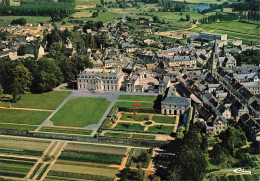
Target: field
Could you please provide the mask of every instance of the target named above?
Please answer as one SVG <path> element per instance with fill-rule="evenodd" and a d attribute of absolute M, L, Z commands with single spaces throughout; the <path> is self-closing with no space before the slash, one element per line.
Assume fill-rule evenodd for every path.
<path fill-rule="evenodd" d="M 0 176 L 20 178 L 21 179 L 25 177 L 32 168 L 37 161 L 41 156 L 50 143 L 50 142 L 46 141 L 42 141 L 27 139 L 23 139 L 10 137 L 6 138 L 4 137 L 0 137 L 0 149 L 1 153 L 0 160 Z"/>
<path fill-rule="evenodd" d="M 250 34 L 256 35 L 260 35 L 260 33 L 259 29 L 258 29 L 256 24 L 252 24 L 240 22 L 228 22 L 224 23 L 220 23 L 206 24 L 201 25 L 202 27 L 215 29 L 222 30 L 234 31 L 234 32 Z"/>
<path fill-rule="evenodd" d="M 31 94 L 33 93 L 23 94 L 21 96 L 21 100 L 16 103 L 12 103 L 11 106 L 14 107 L 23 108 L 27 108 L 42 109 L 53 110 L 61 104 L 71 93 L 72 92 L 51 91 L 53 92 L 49 92 L 40 94 Z M 10 103 L 8 102 L 0 102 L 0 106 L 2 106 L 6 107 L 10 105 Z"/>
<path fill-rule="evenodd" d="M 101 145 L 91 144 L 67 143 L 63 141 L 53 141 L 51 142 L 40 139 L 24 139 L 13 137 L 0 137 L 0 178 L 4 177 L 8 180 L 19 180 L 23 179 L 40 180 L 75 180 L 79 179 L 88 180 L 103 180 L 105 181 L 114 180 L 116 174 L 121 166 L 123 159 L 127 160 L 128 152 L 131 150 L 126 147 L 107 146 Z M 51 164 L 52 161 L 54 165 Z"/>
<path fill-rule="evenodd" d="M 61 126 L 80 127 L 84 127 L 93 124 L 97 124 L 107 109 L 109 107 L 110 103 L 107 99 L 101 98 L 77 98 L 75 99 L 70 99 L 51 119 L 53 122 L 55 126 Z"/>
<path fill-rule="evenodd" d="M 43 23 L 48 23 L 46 22 L 50 21 L 50 17 L 46 17 L 38 16 L 39 17 L 33 16 L 0 16 L 0 25 L 5 25 L 9 24 L 8 25 L 12 23 L 10 22 L 14 19 L 23 18 L 25 18 L 28 23 L 38 23 L 42 22 Z"/>
<path fill-rule="evenodd" d="M 227 1 L 228 0 L 219 0 L 221 1 L 215 0 L 175 0 L 173 1 L 180 2 L 194 3 L 201 4 L 221 4 Z"/>
<path fill-rule="evenodd" d="M 118 100 L 134 101 L 145 101 L 154 102 L 157 98 L 156 96 L 142 95 L 120 95 L 118 98 Z"/>
<path fill-rule="evenodd" d="M 23 124 L 38 125 L 42 123 L 50 114 L 52 112 L 42 111 L 37 111 L 23 110 L 5 109 L 0 109 L 1 120 L 0 121 L 3 123 L 14 123 Z"/>
<path fill-rule="evenodd" d="M 128 166 L 132 168 L 137 168 L 137 165 L 139 165 L 143 168 L 147 168 L 151 161 L 151 154 L 150 150 L 144 150 L 140 149 L 132 148 L 129 154 L 128 161 L 127 159 L 126 166 Z M 141 160 L 138 158 L 142 155 L 143 156 L 144 154 L 147 155 L 147 159 L 143 160 Z"/>
<path fill-rule="evenodd" d="M 95 145 L 81 144 L 73 143 L 69 143 L 64 150 L 54 165 L 51 169 L 46 178 L 47 179 L 56 179 L 63 180 L 72 179 L 95 180 L 110 180 L 112 181 L 117 173 L 123 158 L 127 151 L 127 149 L 125 148 L 109 146 Z"/>

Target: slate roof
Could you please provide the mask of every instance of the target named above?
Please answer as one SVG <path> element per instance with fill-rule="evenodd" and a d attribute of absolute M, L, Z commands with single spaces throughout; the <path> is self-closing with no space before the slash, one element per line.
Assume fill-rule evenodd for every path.
<path fill-rule="evenodd" d="M 167 104 L 181 106 L 189 106 L 189 103 L 187 99 L 183 97 L 180 97 L 172 96 L 170 97 L 166 97 L 162 102 L 162 104 Z"/>
<path fill-rule="evenodd" d="M 190 96 L 192 93 L 185 87 L 180 83 L 175 86 L 177 90 L 185 95 L 185 96 L 190 97 Z"/>
<path fill-rule="evenodd" d="M 213 115 L 204 107 L 202 105 L 198 110 L 200 116 L 206 121 Z"/>

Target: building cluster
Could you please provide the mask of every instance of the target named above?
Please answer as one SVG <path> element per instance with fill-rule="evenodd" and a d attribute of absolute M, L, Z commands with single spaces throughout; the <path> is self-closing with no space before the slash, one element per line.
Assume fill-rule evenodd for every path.
<path fill-rule="evenodd" d="M 207 133 L 215 135 L 226 129 L 230 120 L 234 120 L 238 122 L 249 131 L 253 139 L 259 140 L 260 108 L 259 96 L 260 92 L 260 84 L 259 78 L 260 70 L 259 66 L 244 65 L 239 67 L 237 65 L 237 60 L 231 55 L 234 53 L 240 53 L 247 49 L 259 49 L 259 46 L 244 46 L 240 40 L 229 40 L 225 34 L 203 32 L 196 35 L 191 35 L 191 43 L 182 47 L 179 43 L 174 43 L 156 41 L 151 38 L 145 38 L 139 37 L 130 33 L 130 29 L 125 19 L 118 19 L 111 22 L 106 26 L 96 31 L 87 28 L 86 33 L 93 35 L 99 35 L 109 41 L 109 46 L 98 50 L 85 49 L 75 50 L 69 37 L 64 43 L 66 57 L 67 56 L 79 55 L 88 56 L 94 65 L 94 69 L 86 69 L 79 74 L 77 80 L 78 90 L 83 91 L 101 91 L 116 92 L 123 91 L 133 93 L 152 93 L 162 95 L 161 108 L 161 113 L 168 115 L 183 115 L 189 111 L 192 105 L 196 105 L 194 109 L 194 121 L 202 121 L 206 124 Z M 22 27 L 18 26 L 0 27 L 0 29 L 11 33 L 18 32 L 23 35 L 16 36 L 16 38 L 7 42 L 1 40 L 0 45 L 3 51 L 0 51 L 0 57 L 9 57 L 13 60 L 18 59 L 17 50 L 22 44 L 26 44 L 29 54 L 33 54 L 33 43 L 38 40 L 41 42 L 39 48 L 39 56 L 44 56 L 47 42 L 42 37 L 43 31 L 50 31 L 54 28 L 50 25 L 29 25 Z M 151 28 L 135 30 L 138 33 L 143 33 L 152 34 Z M 151 45 L 156 46 L 155 50 L 148 49 Z M 232 45 L 226 47 L 224 52 L 223 45 Z M 202 47 L 200 41 L 203 40 L 204 44 Z M 65 30 L 65 27 L 61 27 L 60 30 Z M 85 33 L 78 29 L 79 33 Z"/>

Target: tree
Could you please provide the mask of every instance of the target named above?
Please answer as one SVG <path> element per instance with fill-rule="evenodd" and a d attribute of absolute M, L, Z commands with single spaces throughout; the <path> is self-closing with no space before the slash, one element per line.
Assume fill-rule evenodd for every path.
<path fill-rule="evenodd" d="M 0 95 L 4 94 L 3 93 L 3 88 L 1 84 L 0 85 Z"/>
<path fill-rule="evenodd" d="M 52 44 L 49 49 L 49 53 L 50 57 L 56 57 L 56 55 L 60 53 L 62 48 L 60 44 L 61 43 L 56 42 Z"/>
<path fill-rule="evenodd" d="M 26 19 L 22 18 L 18 19 L 15 19 L 11 21 L 11 25 L 17 25 L 18 24 L 22 26 L 26 25 Z"/>
<path fill-rule="evenodd" d="M 100 0 L 101 5 L 104 6 L 105 4 L 104 0 Z"/>
<path fill-rule="evenodd" d="M 13 95 L 13 100 L 16 100 L 16 96 L 30 90 L 30 86 L 31 84 L 32 78 L 31 74 L 27 68 L 22 65 L 20 61 L 12 61 L 8 58 L 1 61 L 0 70 L 0 82 L 3 87 L 5 93 Z"/>
<path fill-rule="evenodd" d="M 98 17 L 98 12 L 93 12 L 92 17 L 93 18 Z"/>
<path fill-rule="evenodd" d="M 17 53 L 20 57 L 21 56 L 25 55 L 27 52 L 27 48 L 25 44 L 23 44 L 18 48 Z"/>
<path fill-rule="evenodd" d="M 176 137 L 177 139 L 181 139 L 185 137 L 184 136 L 185 127 L 181 126 L 177 129 Z"/>
<path fill-rule="evenodd" d="M 158 16 L 157 15 L 153 15 L 152 19 L 153 17 L 153 22 L 159 22 L 160 21 Z"/>
<path fill-rule="evenodd" d="M 189 21 L 190 21 L 190 15 L 186 14 L 186 20 Z"/>

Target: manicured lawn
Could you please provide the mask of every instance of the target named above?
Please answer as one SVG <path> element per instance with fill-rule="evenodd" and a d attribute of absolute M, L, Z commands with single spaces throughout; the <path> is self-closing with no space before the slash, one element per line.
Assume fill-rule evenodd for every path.
<path fill-rule="evenodd" d="M 141 122 L 144 121 L 148 121 L 149 119 L 149 115 L 141 115 L 127 114 L 122 114 L 122 118 L 121 116 L 120 120 L 133 121 L 137 121 Z"/>
<path fill-rule="evenodd" d="M 173 132 L 174 127 L 172 126 L 157 125 L 156 126 L 152 126 L 148 128 L 148 132 L 158 133 L 169 134 Z"/>
<path fill-rule="evenodd" d="M 107 132 L 109 133 L 105 133 L 104 136 L 109 137 L 123 138 L 136 139 L 150 139 L 154 140 L 155 138 L 155 136 L 151 135 L 139 134 L 123 133 L 117 133 Z"/>
<path fill-rule="evenodd" d="M 34 94 L 30 93 L 21 95 L 21 100 L 20 100 L 16 103 L 12 103 L 11 105 L 12 107 L 27 108 L 44 109 L 53 110 L 61 104 L 71 93 L 72 92 L 51 91 L 53 92 L 49 92 L 40 94 Z M 6 107 L 10 105 L 10 103 L 8 102 L 0 102 L 0 106 L 4 106 Z"/>
<path fill-rule="evenodd" d="M 78 127 L 82 127 L 87 126 L 93 124 L 97 124 L 109 106 L 111 102 L 104 98 L 93 98 L 79 97 L 81 98 L 71 99 L 51 118 L 55 126 L 65 126 Z"/>
<path fill-rule="evenodd" d="M 138 108 L 153 108 L 154 104 L 155 103 L 150 102 L 152 103 L 144 102 L 133 102 L 135 101 L 131 102 L 117 101 L 115 104 L 115 106 L 119 107 L 123 107 Z M 134 106 L 134 104 L 141 104 L 141 106 Z"/>
<path fill-rule="evenodd" d="M 156 96 L 142 95 L 120 95 L 118 99 L 119 100 L 135 101 L 149 101 L 154 102 L 157 98 Z"/>
<path fill-rule="evenodd" d="M 120 122 L 116 125 L 115 129 L 120 130 L 135 131 L 142 131 L 144 130 L 144 126 L 141 125 L 136 123 L 124 123 Z"/>
<path fill-rule="evenodd" d="M 6 124 L 0 123 L 0 129 L 4 129 L 19 130 L 26 130 L 33 131 L 39 126 L 26 125 L 22 125 L 10 124 Z"/>
<path fill-rule="evenodd" d="M 9 123 L 29 124 L 34 125 L 38 125 L 42 123 L 51 113 L 52 112 L 40 111 L 36 111 L 20 110 L 4 109 L 0 109 L 0 116 L 1 114 L 0 122 Z"/>
<path fill-rule="evenodd" d="M 43 127 L 38 131 L 47 132 L 63 133 L 74 134 L 85 135 L 89 135 L 93 132 L 92 130 L 80 129 L 67 128 L 55 127 Z"/>
<path fill-rule="evenodd" d="M 152 120 L 158 123 L 165 123 L 174 124 L 176 120 L 176 117 L 161 116 L 154 116 L 153 115 Z"/>

